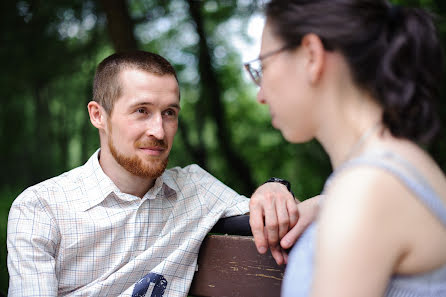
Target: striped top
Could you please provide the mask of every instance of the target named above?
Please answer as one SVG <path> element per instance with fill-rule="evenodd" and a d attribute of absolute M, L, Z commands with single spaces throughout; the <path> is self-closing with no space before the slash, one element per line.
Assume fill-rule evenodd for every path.
<path fill-rule="evenodd" d="M 355 166 L 370 166 L 382 169 L 390 173 L 399 179 L 407 188 L 411 190 L 424 205 L 443 223 L 446 229 L 446 207 L 442 200 L 421 174 L 407 161 L 390 151 L 372 151 L 364 154 L 346 163 L 333 172 L 327 181 L 325 187 L 326 188 L 333 178 L 342 171 Z M 314 253 L 317 221 L 308 227 L 295 245 L 290 253 L 282 287 L 282 297 L 303 297 L 309 295 L 312 283 Z M 385 295 L 387 297 L 431 297 L 446 296 L 446 265 L 437 269 L 424 274 L 406 275 L 393 275 L 388 285 Z"/>

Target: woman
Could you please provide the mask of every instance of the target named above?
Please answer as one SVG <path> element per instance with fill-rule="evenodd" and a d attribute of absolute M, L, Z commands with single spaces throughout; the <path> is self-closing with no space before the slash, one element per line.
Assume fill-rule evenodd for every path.
<path fill-rule="evenodd" d="M 269 106 L 273 126 L 279 129 L 288 141 L 298 143 L 317 138 L 329 155 L 334 171 L 326 184 L 319 217 L 304 233 L 290 253 L 282 290 L 282 296 L 338 296 L 342 297 L 393 296 L 446 296 L 446 178 L 438 166 L 418 144 L 429 141 L 438 131 L 439 123 L 434 104 L 441 81 L 442 53 L 431 17 L 420 9 L 393 6 L 383 0 L 272 0 L 266 7 L 267 21 L 263 31 L 260 55 L 261 70 L 255 70 L 251 63 L 246 65 L 256 83 L 260 85 L 258 101 Z M 281 243 L 286 247 L 286 236 Z"/>

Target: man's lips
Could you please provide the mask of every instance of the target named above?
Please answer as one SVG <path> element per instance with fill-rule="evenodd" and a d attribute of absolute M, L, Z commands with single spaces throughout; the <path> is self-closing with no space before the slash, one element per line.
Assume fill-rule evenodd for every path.
<path fill-rule="evenodd" d="M 167 149 L 168 147 L 164 140 L 152 139 L 148 139 L 144 141 L 137 141 L 135 144 L 136 147 L 145 154 L 148 155 L 155 156 L 159 156 L 163 154 Z"/>
<path fill-rule="evenodd" d="M 166 149 L 165 147 L 151 146 L 149 147 L 141 147 L 141 149 L 154 150 L 156 150 L 161 151 Z"/>
<path fill-rule="evenodd" d="M 140 151 L 141 150 L 146 153 L 150 155 L 159 155 L 163 153 L 166 149 L 165 147 L 140 147 Z"/>

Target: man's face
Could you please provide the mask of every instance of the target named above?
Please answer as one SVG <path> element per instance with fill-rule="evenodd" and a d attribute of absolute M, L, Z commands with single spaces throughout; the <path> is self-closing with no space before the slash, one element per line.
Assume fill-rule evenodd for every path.
<path fill-rule="evenodd" d="M 132 174 L 139 177 L 156 178 L 160 176 L 167 166 L 168 158 L 178 126 L 179 102 L 179 89 L 176 79 L 171 75 L 158 76 L 141 70 L 129 69 L 121 72 L 119 77 L 122 89 L 122 94 L 116 101 L 107 122 L 107 139 L 109 151 L 119 165 Z"/>

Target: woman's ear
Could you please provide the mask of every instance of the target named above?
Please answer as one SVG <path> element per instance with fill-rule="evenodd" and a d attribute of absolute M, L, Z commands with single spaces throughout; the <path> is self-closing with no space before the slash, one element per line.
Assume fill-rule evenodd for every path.
<path fill-rule="evenodd" d="M 322 42 L 320 38 L 315 34 L 311 33 L 306 35 L 302 39 L 301 46 L 306 56 L 307 60 L 306 66 L 309 76 L 310 83 L 316 83 L 321 77 L 325 64 L 325 50 Z"/>
<path fill-rule="evenodd" d="M 87 106 L 91 123 L 92 123 L 92 125 L 100 130 L 104 130 L 106 128 L 107 116 L 105 111 L 101 105 L 98 102 L 94 101 L 90 101 Z"/>

